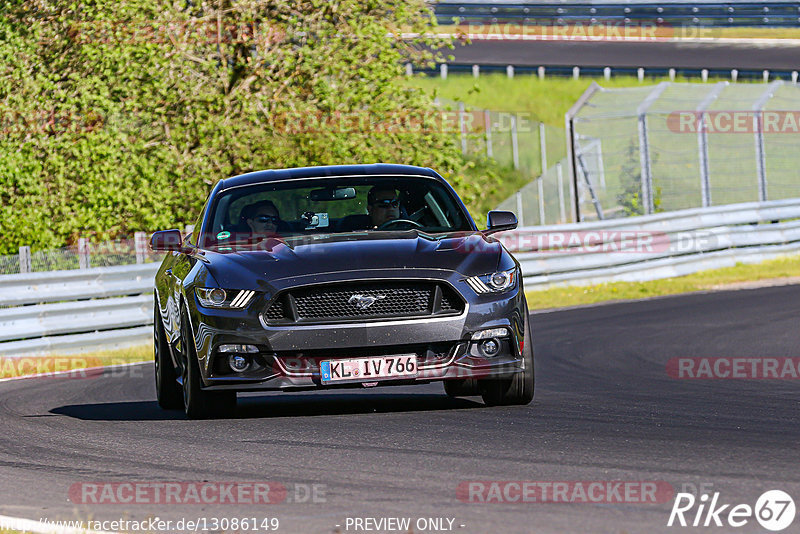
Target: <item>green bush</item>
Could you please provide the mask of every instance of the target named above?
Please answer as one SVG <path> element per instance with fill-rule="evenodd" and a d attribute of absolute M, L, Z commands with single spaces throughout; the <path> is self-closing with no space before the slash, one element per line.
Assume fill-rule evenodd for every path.
<path fill-rule="evenodd" d="M 436 47 L 447 43 L 426 38 L 413 43 L 399 39 L 401 28 L 425 32 L 435 23 L 424 0 L 229 0 L 184 10 L 158 0 L 54 0 L 48 3 L 6 0 L 0 8 L 0 114 L 4 134 L 0 140 L 0 253 L 14 253 L 21 244 L 43 249 L 73 243 L 80 234 L 99 240 L 192 223 L 211 186 L 221 178 L 254 170 L 309 165 L 385 161 L 430 166 L 464 189 L 466 200 L 485 203 L 486 193 L 498 179 L 487 164 L 464 161 L 450 132 L 413 133 L 406 130 L 345 129 L 327 124 L 310 132 L 297 127 L 297 121 L 348 114 L 365 114 L 373 120 L 432 108 L 431 95 L 403 84 L 403 63 L 432 61 L 432 55 L 420 43 Z"/>

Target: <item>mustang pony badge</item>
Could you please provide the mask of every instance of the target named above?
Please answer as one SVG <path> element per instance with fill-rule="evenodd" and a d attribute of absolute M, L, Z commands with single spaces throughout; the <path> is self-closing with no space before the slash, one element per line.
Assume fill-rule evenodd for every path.
<path fill-rule="evenodd" d="M 348 303 L 355 306 L 361 310 L 365 310 L 374 304 L 377 300 L 384 299 L 386 295 L 366 296 L 359 294 L 354 294 L 349 298 Z"/>

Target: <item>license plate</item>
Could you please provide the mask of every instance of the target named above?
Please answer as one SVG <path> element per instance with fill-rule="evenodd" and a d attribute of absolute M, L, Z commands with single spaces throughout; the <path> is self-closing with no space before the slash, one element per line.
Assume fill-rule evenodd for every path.
<path fill-rule="evenodd" d="M 416 377 L 418 373 L 417 368 L 417 358 L 415 354 L 399 355 L 341 360 L 325 360 L 320 363 L 321 383 L 344 382 L 369 382 L 400 378 Z"/>

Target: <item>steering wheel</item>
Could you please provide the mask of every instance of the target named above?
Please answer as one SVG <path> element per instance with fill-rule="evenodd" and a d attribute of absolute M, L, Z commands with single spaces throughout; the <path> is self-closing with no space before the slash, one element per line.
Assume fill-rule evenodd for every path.
<path fill-rule="evenodd" d="M 423 225 L 416 221 L 408 219 L 393 219 L 388 221 L 387 221 L 377 227 L 377 230 L 383 230 L 388 228 L 395 224 L 402 223 L 406 223 L 410 225 L 415 228 L 423 228 Z"/>

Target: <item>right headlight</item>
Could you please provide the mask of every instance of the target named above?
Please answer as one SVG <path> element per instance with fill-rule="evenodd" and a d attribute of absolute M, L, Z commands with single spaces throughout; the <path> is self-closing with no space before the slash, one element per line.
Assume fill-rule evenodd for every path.
<path fill-rule="evenodd" d="M 246 307 L 250 302 L 255 294 L 255 291 L 249 290 L 231 290 L 227 291 L 221 288 L 204 288 L 196 287 L 195 291 L 199 301 L 202 306 L 212 308 L 218 308 L 241 309 Z"/>
<path fill-rule="evenodd" d="M 516 284 L 517 271 L 516 267 L 505 271 L 499 271 L 488 274 L 469 277 L 465 281 L 477 294 L 496 293 L 500 293 L 514 288 Z"/>

